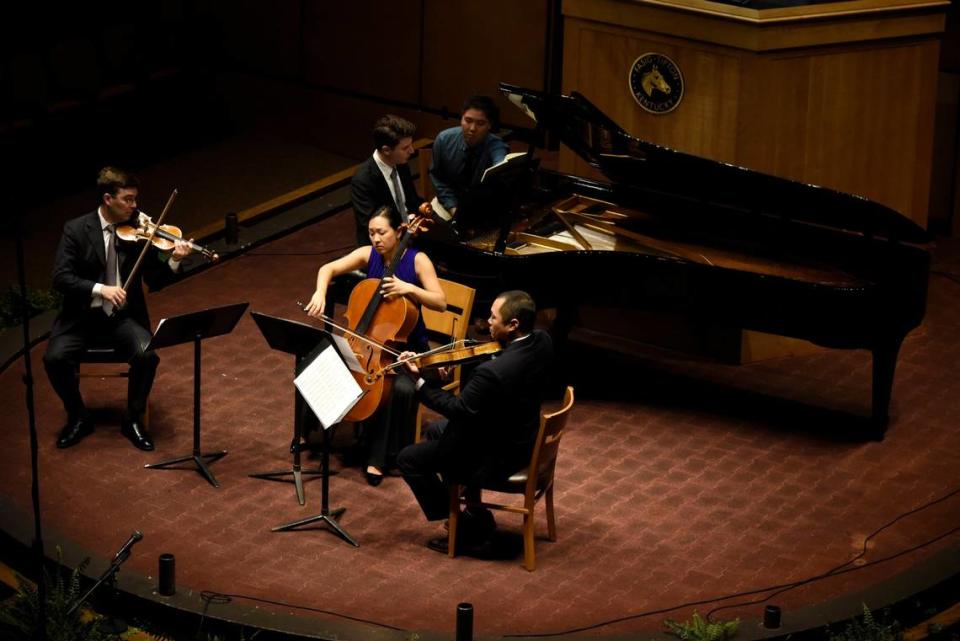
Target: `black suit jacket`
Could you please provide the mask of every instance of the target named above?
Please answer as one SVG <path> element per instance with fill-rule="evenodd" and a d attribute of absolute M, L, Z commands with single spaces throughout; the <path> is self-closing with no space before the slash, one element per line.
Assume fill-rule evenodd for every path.
<path fill-rule="evenodd" d="M 383 206 L 397 207 L 386 180 L 372 156 L 369 156 L 351 179 L 352 205 L 356 220 L 357 243 L 361 246 L 369 244 L 368 223 L 373 213 Z M 409 167 L 405 164 L 396 166 L 404 194 L 407 211 L 415 211 L 423 201 L 416 191 Z"/>
<path fill-rule="evenodd" d="M 71 331 L 89 310 L 93 297 L 93 288 L 96 283 L 105 281 L 106 256 L 99 216 L 96 210 L 66 222 L 57 250 L 53 273 L 53 287 L 63 295 L 63 303 L 52 329 L 52 337 Z M 141 278 L 137 277 L 128 288 L 124 312 L 148 330 L 150 326 Z M 139 272 L 152 288 L 159 287 L 172 277 L 172 272 L 155 249 L 151 247 Z M 141 243 L 118 241 L 118 262 L 122 286 L 130 273 L 143 247 Z"/>
<path fill-rule="evenodd" d="M 423 403 L 450 421 L 441 438 L 441 455 L 446 462 L 442 471 L 453 483 L 478 484 L 507 477 L 528 464 L 539 427 L 541 408 L 553 361 L 552 341 L 546 332 L 535 331 L 527 338 L 511 343 L 493 359 L 478 366 L 458 396 L 427 383 L 422 386 L 418 394 Z"/>

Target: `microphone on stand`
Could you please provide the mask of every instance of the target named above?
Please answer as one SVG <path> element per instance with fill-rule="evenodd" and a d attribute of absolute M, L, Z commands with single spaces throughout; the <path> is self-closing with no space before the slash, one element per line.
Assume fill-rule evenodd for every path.
<path fill-rule="evenodd" d="M 80 605 L 84 603 L 93 592 L 103 583 L 107 580 L 114 580 L 115 575 L 119 570 L 121 565 L 129 556 L 131 548 L 139 541 L 143 538 L 142 532 L 135 529 L 127 540 L 118 551 L 108 567 L 87 592 L 82 596 L 74 601 L 67 611 L 67 616 L 71 615 Z M 122 628 L 118 628 L 118 633 L 126 630 L 126 625 L 124 622 Z M 118 624 L 123 622 L 117 620 Z"/>
<path fill-rule="evenodd" d="M 126 557 L 129 553 L 134 544 L 135 544 L 143 538 L 142 532 L 136 529 L 116 554 L 113 560 L 115 562 Z"/>

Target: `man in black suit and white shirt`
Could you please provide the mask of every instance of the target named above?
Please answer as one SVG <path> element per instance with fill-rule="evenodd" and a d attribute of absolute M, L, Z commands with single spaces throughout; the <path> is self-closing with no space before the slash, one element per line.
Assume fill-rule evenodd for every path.
<path fill-rule="evenodd" d="M 463 484 L 475 494 L 484 483 L 508 478 L 529 463 L 539 426 L 541 406 L 553 361 L 553 349 L 549 334 L 533 328 L 536 312 L 534 301 L 526 292 L 509 291 L 499 295 L 492 304 L 489 320 L 491 337 L 504 347 L 494 358 L 477 367 L 460 394 L 456 395 L 422 379 L 416 366 L 408 363 L 407 369 L 417 380 L 418 397 L 428 407 L 446 418 L 427 427 L 426 440 L 403 448 L 397 459 L 398 466 L 428 520 L 440 520 L 448 516 L 448 483 Z M 495 524 L 489 511 L 470 511 L 463 513 L 463 533 L 475 545 L 491 534 Z M 445 547 L 445 538 L 427 544 L 432 548 Z"/>
<path fill-rule="evenodd" d="M 402 118 L 387 114 L 378 120 L 373 130 L 374 153 L 360 166 L 351 181 L 352 205 L 356 220 L 356 236 L 358 246 L 369 245 L 368 222 L 374 212 L 385 206 L 395 209 L 406 219 L 406 213 L 417 210 L 423 199 L 417 194 L 407 162 L 414 153 L 413 138 L 416 128 L 414 124 Z"/>
<path fill-rule="evenodd" d="M 67 222 L 57 250 L 53 275 L 53 287 L 63 295 L 63 304 L 52 328 L 50 340 L 43 358 L 47 374 L 67 413 L 67 425 L 61 430 L 57 443 L 60 448 L 71 447 L 93 431 L 93 424 L 80 393 L 76 370 L 80 356 L 89 345 L 107 345 L 115 347 L 130 364 L 128 384 L 128 404 L 120 431 L 139 449 L 149 451 L 155 448 L 143 424 L 143 414 L 159 361 L 155 352 L 145 350 L 151 340 L 150 325 L 140 276 L 135 277 L 126 291 L 122 288 L 143 247 L 135 242 L 120 241 L 116 236 L 116 227 L 125 223 L 137 227 L 139 183 L 135 177 L 119 169 L 107 167 L 100 171 L 97 182 L 99 206 L 96 210 Z M 163 259 L 152 246 L 142 264 L 144 277 L 155 288 L 179 268 L 179 262 L 191 252 L 188 242 L 178 240 L 169 258 Z"/>

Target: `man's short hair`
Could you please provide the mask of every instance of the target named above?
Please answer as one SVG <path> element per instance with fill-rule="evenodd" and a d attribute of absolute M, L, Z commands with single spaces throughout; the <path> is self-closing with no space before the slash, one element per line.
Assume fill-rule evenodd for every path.
<path fill-rule="evenodd" d="M 97 184 L 98 201 L 101 201 L 104 193 L 108 193 L 114 197 L 117 193 L 120 188 L 135 188 L 139 189 L 139 180 L 133 175 L 123 170 L 108 166 L 101 169 L 98 175 Z"/>
<path fill-rule="evenodd" d="M 473 95 L 465 100 L 461 114 L 466 112 L 469 109 L 476 109 L 482 111 L 490 123 L 492 130 L 496 131 L 499 127 L 499 109 L 495 103 L 490 97 L 482 95 Z"/>
<path fill-rule="evenodd" d="M 403 138 L 412 137 L 416 131 L 416 126 L 411 122 L 397 116 L 388 114 L 378 119 L 372 132 L 375 149 L 379 150 L 381 147 L 386 146 L 392 149 L 398 145 Z"/>
<path fill-rule="evenodd" d="M 528 293 L 520 290 L 511 290 L 500 294 L 496 297 L 503 300 L 500 310 L 501 319 L 505 324 L 516 318 L 518 322 L 518 329 L 521 334 L 526 334 L 533 330 L 536 317 L 536 306 L 534 301 Z"/>

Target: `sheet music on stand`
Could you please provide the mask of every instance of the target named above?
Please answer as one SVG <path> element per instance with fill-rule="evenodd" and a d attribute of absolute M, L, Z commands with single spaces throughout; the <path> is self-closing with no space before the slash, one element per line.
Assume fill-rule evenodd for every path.
<path fill-rule="evenodd" d="M 354 365 L 362 371 L 351 350 L 347 349 L 346 353 L 351 357 L 346 359 L 350 364 L 349 368 L 335 347 L 329 346 L 322 350 L 294 381 L 295 385 L 309 406 L 325 429 L 339 422 L 362 397 L 363 391 L 352 376 L 350 370 Z"/>

